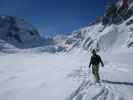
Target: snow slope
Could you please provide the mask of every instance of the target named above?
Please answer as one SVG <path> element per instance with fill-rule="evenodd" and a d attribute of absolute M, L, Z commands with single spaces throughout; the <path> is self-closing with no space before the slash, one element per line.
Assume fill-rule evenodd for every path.
<path fill-rule="evenodd" d="M 115 4 L 117 5 L 113 4 L 108 5 L 109 7 L 113 7 L 109 9 L 113 9 L 110 14 L 110 10 L 105 10 L 105 14 L 102 16 L 96 19 L 97 20 L 91 23 L 87 26 L 77 30 L 65 37 L 67 38 L 62 37 L 54 38 L 58 45 L 66 49 L 66 51 L 70 51 L 76 48 L 83 48 L 86 50 L 91 50 L 94 48 L 101 51 L 108 51 L 108 50 L 124 46 L 128 47 L 132 47 L 133 43 L 133 5 L 133 1 L 131 0 L 127 0 L 128 2 L 128 8 L 124 7 L 123 2 L 123 0 L 117 0 L 119 1 Z M 114 15 L 111 14 L 113 13 Z M 58 40 L 60 41 L 57 41 Z"/>
<path fill-rule="evenodd" d="M 133 89 L 133 79 L 132 75 L 133 67 L 132 68 L 133 62 L 132 63 L 133 48 L 127 49 L 123 47 L 118 50 L 118 48 L 115 52 L 111 52 L 109 56 L 107 53 L 101 53 L 103 59 L 105 64 L 105 67 L 100 69 L 100 73 L 102 81 L 102 86 L 95 85 L 94 82 L 93 76 L 91 72 L 91 69 L 88 69 L 88 66 L 90 55 L 88 52 L 81 50 L 75 50 L 80 52 L 76 53 L 59 53 L 55 54 L 45 53 L 37 54 L 39 53 L 29 53 L 5 54 L 1 54 L 0 57 L 0 62 L 1 60 L 0 67 L 0 100 L 45 100 L 43 99 L 50 100 L 133 100 L 133 95 L 132 97 Z"/>
<path fill-rule="evenodd" d="M 71 92 L 68 91 L 72 91 L 77 88 L 79 83 L 76 79 L 72 79 L 67 76 L 71 70 L 79 65 L 78 62 L 79 59 L 75 59 L 75 56 L 68 55 L 62 54 L 45 54 L 22 53 L 18 53 L 16 54 L 6 55 L 1 54 L 0 57 L 1 64 L 0 65 L 0 90 L 1 88 L 0 95 L 0 100 L 45 100 L 43 99 L 52 100 L 65 100 L 65 98 L 69 96 Z M 70 58 L 74 59 L 76 60 L 71 60 Z M 67 61 L 67 64 L 64 63 Z"/>
<path fill-rule="evenodd" d="M 118 48 L 115 52 L 105 53 L 103 55 L 101 54 L 104 59 L 105 67 L 100 69 L 100 73 L 102 78 L 102 85 L 100 86 L 96 84 L 95 84 L 94 80 L 95 81 L 90 70 L 89 69 L 89 73 L 87 73 L 87 69 L 86 68 L 82 69 L 82 73 L 80 73 L 80 77 L 84 78 L 83 79 L 83 81 L 78 88 L 65 100 L 133 100 L 133 95 L 132 97 L 133 91 L 133 80 L 132 76 L 133 66 L 132 68 L 133 63 L 132 61 L 133 49 Z"/>
<path fill-rule="evenodd" d="M 73 50 L 75 48 L 84 48 L 85 50 L 89 50 L 89 51 L 93 49 L 94 48 L 101 51 L 106 51 L 121 47 L 125 46 L 126 47 L 132 47 L 133 43 L 133 34 L 132 30 L 133 24 L 133 16 L 126 20 L 122 23 L 118 25 L 117 24 L 113 24 L 106 26 L 101 23 L 99 23 L 83 28 L 78 31 L 73 33 L 62 40 L 64 42 L 59 43 L 59 44 L 67 49 L 67 51 Z"/>

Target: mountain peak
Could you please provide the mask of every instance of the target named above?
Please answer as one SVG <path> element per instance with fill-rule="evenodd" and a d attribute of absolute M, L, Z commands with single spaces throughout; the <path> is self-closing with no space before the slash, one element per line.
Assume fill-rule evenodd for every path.
<path fill-rule="evenodd" d="M 28 48 L 34 46 L 35 46 L 35 44 L 41 40 L 41 38 L 39 32 L 30 24 L 24 21 L 26 20 L 22 19 L 21 19 L 17 17 L 9 16 L 0 16 L 0 39 L 1 39 L 19 48 Z"/>

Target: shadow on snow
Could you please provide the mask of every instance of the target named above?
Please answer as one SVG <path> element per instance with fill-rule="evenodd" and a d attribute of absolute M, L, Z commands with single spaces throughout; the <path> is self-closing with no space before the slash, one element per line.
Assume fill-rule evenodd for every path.
<path fill-rule="evenodd" d="M 101 80 L 105 83 L 113 84 L 120 85 L 126 85 L 133 86 L 133 83 L 131 82 L 119 82 L 106 80 Z"/>

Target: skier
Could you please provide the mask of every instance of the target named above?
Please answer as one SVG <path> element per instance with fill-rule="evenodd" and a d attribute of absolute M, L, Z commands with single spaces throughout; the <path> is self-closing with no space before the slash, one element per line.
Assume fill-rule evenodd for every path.
<path fill-rule="evenodd" d="M 104 64 L 100 56 L 97 54 L 95 49 L 93 49 L 91 58 L 90 62 L 89 67 L 90 68 L 92 64 L 92 72 L 95 78 L 97 83 L 100 83 L 99 68 L 99 66 L 100 62 L 103 68 L 104 66 Z"/>

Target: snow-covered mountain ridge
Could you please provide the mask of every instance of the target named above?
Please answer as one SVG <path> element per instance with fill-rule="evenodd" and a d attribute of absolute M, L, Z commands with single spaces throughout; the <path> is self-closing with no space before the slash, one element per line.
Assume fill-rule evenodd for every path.
<path fill-rule="evenodd" d="M 28 48 L 31 49 L 35 47 L 35 51 L 43 52 L 47 51 L 48 52 L 57 52 L 64 51 L 64 52 L 73 50 L 75 48 L 82 48 L 89 51 L 93 49 L 94 48 L 98 50 L 104 51 L 118 47 L 124 46 L 127 47 L 132 47 L 133 41 L 133 32 L 132 34 L 133 28 L 133 16 L 132 18 L 133 12 L 133 2 L 130 0 L 128 1 L 128 5 L 121 2 L 124 0 L 120 0 L 115 4 L 117 5 L 111 4 L 109 4 L 106 8 L 104 16 L 102 16 L 98 18 L 93 22 L 92 22 L 87 26 L 71 33 L 70 35 L 64 36 L 60 36 L 54 37 L 50 39 L 43 39 L 40 35 L 38 31 L 31 25 L 27 23 L 23 20 L 15 17 L 7 16 L 1 16 L 0 19 L 0 39 L 8 44 L 13 46 L 14 47 L 24 49 Z M 1 50 L 4 48 L 5 51 L 7 49 L 1 46 Z M 2 46 L 5 46 L 4 45 L 3 41 L 2 43 L 0 42 Z"/>
<path fill-rule="evenodd" d="M 31 25 L 27 23 L 22 19 L 16 17 L 10 16 L 0 16 L 0 39 L 3 40 L 8 43 L 15 46 L 15 47 L 20 48 L 27 48 L 36 46 L 38 42 L 40 42 L 42 40 L 38 31 Z"/>
<path fill-rule="evenodd" d="M 48 52 L 53 53 L 63 51 L 65 51 L 66 48 L 59 45 L 58 44 L 56 40 L 52 38 L 46 38 L 41 36 L 37 29 L 30 24 L 28 23 L 23 19 L 17 17 L 11 16 L 0 16 L 0 51 L 6 53 L 7 53 L 24 52 L 22 51 L 26 52 L 30 51 L 35 52 Z M 60 43 L 63 43 L 61 40 Z M 60 40 L 58 39 L 57 39 L 58 41 Z"/>
<path fill-rule="evenodd" d="M 89 51 L 93 49 L 94 48 L 98 50 L 104 51 L 118 47 L 124 47 L 122 46 L 128 47 L 132 47 L 133 43 L 133 32 L 132 34 L 133 28 L 133 16 L 132 18 L 133 12 L 133 2 L 132 0 L 120 0 L 115 4 L 109 4 L 106 8 L 104 16 L 99 17 L 93 22 L 92 22 L 87 26 L 73 32 L 69 35 L 65 36 L 57 36 L 50 39 L 43 39 L 40 35 L 38 31 L 31 25 L 27 23 L 22 19 L 16 18 L 18 17 L 6 16 L 0 16 L 0 39 L 4 42 L 0 42 L 1 46 L 1 51 L 9 50 L 10 48 L 9 47 L 17 49 L 22 49 L 34 51 L 33 47 L 34 49 L 35 47 L 35 51 L 42 52 L 61 52 L 59 51 L 67 52 L 72 50 L 75 48 L 82 48 Z M 10 45 L 11 46 L 5 48 L 6 44 Z M 123 3 L 123 1 L 125 2 L 127 1 L 127 3 Z"/>
<path fill-rule="evenodd" d="M 125 46 L 126 47 L 132 47 L 133 43 L 133 5 L 132 6 L 133 2 L 130 0 L 131 1 L 126 0 L 128 1 L 128 5 L 126 8 L 122 2 L 122 0 L 119 0 L 116 4 L 116 6 L 113 4 L 108 5 L 104 16 L 100 17 L 95 21 L 91 23 L 87 26 L 76 31 L 69 35 L 64 39 L 63 37 L 62 41 L 60 37 L 60 40 L 59 37 L 56 39 L 55 37 L 55 40 L 59 40 L 57 44 L 65 48 L 66 48 L 67 51 L 71 50 L 76 47 L 77 48 L 83 48 L 86 50 L 91 50 L 94 48 L 98 50 L 105 51 L 111 49 Z"/>

